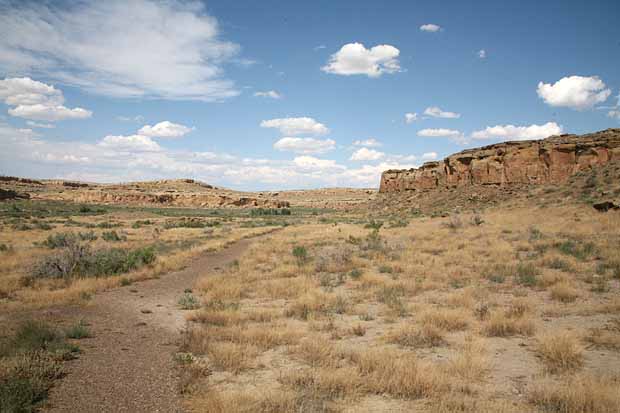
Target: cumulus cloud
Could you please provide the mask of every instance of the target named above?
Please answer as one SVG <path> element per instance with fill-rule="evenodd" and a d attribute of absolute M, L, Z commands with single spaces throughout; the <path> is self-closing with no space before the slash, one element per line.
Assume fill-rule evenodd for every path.
<path fill-rule="evenodd" d="M 327 139 L 323 140 L 310 138 L 284 137 L 274 143 L 273 147 L 280 151 L 288 151 L 301 154 L 318 154 L 327 152 L 334 149 L 336 144 L 335 140 Z"/>
<path fill-rule="evenodd" d="M 268 91 L 259 91 L 254 93 L 255 98 L 256 97 L 266 97 L 274 99 L 281 99 L 283 96 L 281 94 L 274 90 L 270 90 Z"/>
<path fill-rule="evenodd" d="M 57 121 L 69 119 L 82 119 L 92 117 L 92 112 L 82 108 L 75 108 L 71 109 L 63 106 L 64 101 L 64 97 L 61 91 L 50 85 L 31 79 L 27 77 L 22 78 L 6 78 L 0 81 L 0 97 L 8 106 L 16 106 L 9 109 L 8 113 L 13 116 L 32 120 L 53 121 Z"/>
<path fill-rule="evenodd" d="M 384 153 L 373 149 L 370 149 L 363 147 L 354 152 L 351 156 L 349 160 L 356 161 L 373 161 L 378 160 L 384 157 L 385 155 Z"/>
<path fill-rule="evenodd" d="M 406 113 L 405 116 L 405 122 L 408 124 L 412 123 L 419 119 L 418 114 L 416 113 Z"/>
<path fill-rule="evenodd" d="M 453 119 L 460 118 L 461 115 L 458 113 L 446 111 L 441 110 L 439 107 L 434 106 L 432 107 L 427 107 L 424 112 L 424 114 L 431 117 L 438 118 Z"/>
<path fill-rule="evenodd" d="M 487 53 L 486 50 L 482 49 L 477 52 L 477 56 L 481 59 L 485 59 L 487 57 Z"/>
<path fill-rule="evenodd" d="M 345 167 L 337 164 L 336 161 L 332 160 L 320 159 L 315 157 L 309 156 L 299 156 L 294 158 L 294 164 L 299 167 L 305 169 L 322 170 L 345 169 Z"/>
<path fill-rule="evenodd" d="M 154 126 L 148 125 L 143 126 L 138 132 L 139 136 L 140 135 L 151 137 L 166 138 L 176 138 L 181 137 L 192 131 L 194 129 L 180 124 L 173 123 L 169 121 L 164 121 L 156 124 Z"/>
<path fill-rule="evenodd" d="M 42 123 L 31 121 L 27 121 L 26 124 L 31 127 L 36 128 L 51 129 L 55 128 L 55 125 L 50 123 Z"/>
<path fill-rule="evenodd" d="M 168 99 L 219 100 L 240 94 L 233 83 L 224 76 L 223 66 L 239 53 L 239 45 L 221 39 L 217 20 L 208 15 L 204 4 L 196 1 L 109 0 L 103 1 L 55 2 L 3 2 L 0 6 L 0 71 L 6 73 L 25 73 L 42 76 L 104 95 L 126 97 L 151 97 Z"/>
<path fill-rule="evenodd" d="M 566 107 L 577 110 L 582 110 L 591 109 L 596 104 L 604 102 L 611 95 L 611 90 L 607 88 L 604 82 L 596 76 L 587 77 L 577 76 L 570 76 L 562 78 L 553 84 L 539 82 L 537 89 L 538 96 L 544 100 L 548 105 L 558 107 Z"/>
<path fill-rule="evenodd" d="M 438 154 L 435 152 L 426 152 L 428 153 L 424 153 L 421 157 L 422 160 L 433 160 L 437 159 Z"/>
<path fill-rule="evenodd" d="M 317 135 L 323 135 L 329 133 L 329 129 L 323 124 L 318 122 L 312 118 L 306 117 L 298 117 L 296 118 L 281 118 L 261 121 L 260 126 L 266 128 L 276 128 L 284 135 L 300 135 L 304 134 Z"/>
<path fill-rule="evenodd" d="M 370 139 L 361 140 L 357 140 L 353 142 L 353 145 L 356 146 L 375 147 L 379 147 L 382 146 L 381 142 L 373 138 L 368 138 Z"/>
<path fill-rule="evenodd" d="M 104 148 L 110 148 L 123 151 L 138 152 L 154 152 L 161 151 L 161 147 L 149 137 L 141 135 L 132 135 L 128 136 L 116 135 L 109 135 L 104 137 L 102 141 L 97 144 Z"/>
<path fill-rule="evenodd" d="M 520 140 L 529 140 L 542 139 L 554 135 L 558 135 L 562 133 L 562 127 L 554 122 L 549 122 L 540 126 L 535 124 L 528 126 L 500 125 L 489 127 L 476 131 L 471 134 L 472 139 L 482 140 L 491 139 Z"/>
<path fill-rule="evenodd" d="M 463 135 L 461 131 L 451 129 L 439 128 L 434 129 L 423 129 L 417 132 L 417 135 L 423 137 L 442 137 L 457 138 Z"/>
<path fill-rule="evenodd" d="M 9 109 L 8 113 L 13 116 L 28 119 L 46 121 L 55 121 L 73 119 L 84 119 L 92 116 L 92 112 L 88 110 L 80 108 L 69 109 L 63 106 L 49 106 L 42 104 L 36 104 L 34 105 L 20 105 L 14 108 Z"/>
<path fill-rule="evenodd" d="M 419 27 L 420 30 L 426 32 L 437 32 L 442 30 L 442 27 L 438 25 L 430 23 L 426 24 L 424 24 Z"/>
<path fill-rule="evenodd" d="M 400 71 L 400 66 L 398 58 L 400 51 L 396 47 L 389 45 L 378 45 L 368 49 L 361 43 L 350 43 L 343 46 L 339 51 L 332 55 L 328 63 L 320 69 L 325 72 L 342 75 L 366 75 L 370 77 L 378 77 L 386 73 L 394 73 Z"/>

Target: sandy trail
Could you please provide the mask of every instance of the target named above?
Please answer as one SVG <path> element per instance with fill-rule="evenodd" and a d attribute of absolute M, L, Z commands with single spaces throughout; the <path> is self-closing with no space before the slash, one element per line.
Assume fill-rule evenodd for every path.
<path fill-rule="evenodd" d="M 82 353 L 78 359 L 66 363 L 68 375 L 54 386 L 49 397 L 46 412 L 182 412 L 182 402 L 179 394 L 173 353 L 177 350 L 181 332 L 185 325 L 184 313 L 176 304 L 186 288 L 191 288 L 199 277 L 210 270 L 224 266 L 240 256 L 251 243 L 262 236 L 239 241 L 222 251 L 204 254 L 190 263 L 186 269 L 165 275 L 158 279 L 149 280 L 95 295 L 92 304 L 80 310 L 80 315 L 90 326 L 93 337 L 79 341 Z"/>

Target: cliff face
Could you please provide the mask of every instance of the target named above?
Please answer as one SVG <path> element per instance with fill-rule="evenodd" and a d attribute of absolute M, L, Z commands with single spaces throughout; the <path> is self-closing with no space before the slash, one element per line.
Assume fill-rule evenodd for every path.
<path fill-rule="evenodd" d="M 611 161 L 620 161 L 620 129 L 608 129 L 604 131 L 579 136 L 575 135 L 554 136 L 541 140 L 507 142 L 474 149 L 466 150 L 450 156 L 439 162 L 427 162 L 421 168 L 405 170 L 390 170 L 383 172 L 380 185 L 380 192 L 387 193 L 409 191 L 420 191 L 478 185 L 487 185 L 504 186 L 514 184 L 540 184 L 565 182 L 571 175 L 598 165 L 603 165 Z"/>

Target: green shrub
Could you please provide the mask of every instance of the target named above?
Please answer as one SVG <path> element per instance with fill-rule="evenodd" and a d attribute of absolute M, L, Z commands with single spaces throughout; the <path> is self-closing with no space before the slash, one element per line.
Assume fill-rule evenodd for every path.
<path fill-rule="evenodd" d="M 596 247 L 592 242 L 584 243 L 577 242 L 572 240 L 567 240 L 556 244 L 556 248 L 561 252 L 566 255 L 570 255 L 580 260 L 585 260 L 589 257 L 596 252 Z"/>
<path fill-rule="evenodd" d="M 126 241 L 128 237 L 119 235 L 114 229 L 113 231 L 105 232 L 102 233 L 102 237 L 105 241 L 110 242 L 115 242 Z"/>
<path fill-rule="evenodd" d="M 62 360 L 71 359 L 78 348 L 65 342 L 63 335 L 47 325 L 39 322 L 29 321 L 20 326 L 14 336 L 3 342 L 0 348 L 0 354 L 2 366 L 0 370 L 0 412 L 31 412 L 36 411 L 39 404 L 46 399 L 53 382 L 63 375 Z"/>
<path fill-rule="evenodd" d="M 549 268 L 559 270 L 566 272 L 573 272 L 574 268 L 571 263 L 565 260 L 556 257 L 552 259 L 545 262 L 545 265 Z"/>
<path fill-rule="evenodd" d="M 179 305 L 182 309 L 187 310 L 192 310 L 196 309 L 200 307 L 200 301 L 190 292 L 185 292 L 181 297 L 178 302 Z"/>
<path fill-rule="evenodd" d="M 146 247 L 133 250 L 127 250 L 118 248 L 97 250 L 93 251 L 88 246 L 75 243 L 57 253 L 43 258 L 33 267 L 32 274 L 33 278 L 51 278 L 96 277 L 120 274 L 131 271 L 152 263 L 156 257 L 153 247 Z"/>
<path fill-rule="evenodd" d="M 292 253 L 295 258 L 297 262 L 297 265 L 301 267 L 302 266 L 308 261 L 308 254 L 307 249 L 303 246 L 296 246 L 292 248 Z"/>
<path fill-rule="evenodd" d="M 371 219 L 364 227 L 364 228 L 371 229 L 378 231 L 383 225 L 383 222 L 381 221 L 376 221 L 373 219 Z"/>
<path fill-rule="evenodd" d="M 85 233 L 80 232 L 79 231 L 78 236 L 81 241 L 94 241 L 98 239 L 97 235 L 92 231 L 88 231 L 90 232 L 83 232 Z"/>
<path fill-rule="evenodd" d="M 363 272 L 359 269 L 354 269 L 349 272 L 349 275 L 352 279 L 356 280 L 360 278 L 362 276 Z"/>
<path fill-rule="evenodd" d="M 79 339 L 91 337 L 90 332 L 82 319 L 74 325 L 69 328 L 66 332 L 66 337 L 74 339 Z"/>
<path fill-rule="evenodd" d="M 380 267 L 379 265 L 378 271 L 381 273 L 386 273 L 390 274 L 393 273 L 393 269 L 391 266 L 385 265 L 381 265 Z"/>
<path fill-rule="evenodd" d="M 142 227 L 143 226 L 153 225 L 155 223 L 149 220 L 137 220 L 132 224 L 132 228 L 134 229 L 138 229 Z"/>
<path fill-rule="evenodd" d="M 534 264 L 530 263 L 519 263 L 516 270 L 517 272 L 517 282 L 518 284 L 531 287 L 531 286 L 535 286 L 538 282 L 538 276 L 540 272 L 538 268 Z"/>
<path fill-rule="evenodd" d="M 50 249 L 66 248 L 77 243 L 78 239 L 74 233 L 62 232 L 60 233 L 52 234 L 48 236 L 46 240 L 42 242 L 42 246 L 43 245 Z"/>
<path fill-rule="evenodd" d="M 252 209 L 250 212 L 250 216 L 269 216 L 276 215 L 286 216 L 291 215 L 291 210 L 287 208 L 283 208 L 279 209 L 275 208 L 255 208 L 257 209 Z"/>

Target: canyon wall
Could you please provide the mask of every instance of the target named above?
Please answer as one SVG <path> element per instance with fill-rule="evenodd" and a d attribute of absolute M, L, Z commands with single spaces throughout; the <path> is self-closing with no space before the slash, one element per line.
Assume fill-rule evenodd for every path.
<path fill-rule="evenodd" d="M 469 149 L 450 156 L 439 162 L 428 162 L 419 168 L 406 170 L 390 170 L 383 172 L 380 185 L 380 192 L 387 193 L 410 191 L 420 191 L 478 185 L 487 185 L 504 186 L 514 184 L 536 184 L 561 183 L 577 172 L 586 170 L 596 165 L 602 165 L 612 161 L 620 161 L 620 129 L 608 129 L 603 131 L 579 136 L 575 135 L 554 136 L 541 140 L 505 142 L 474 149 Z"/>

